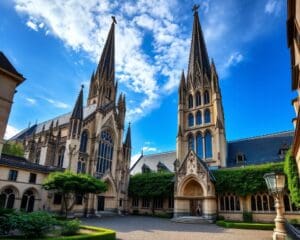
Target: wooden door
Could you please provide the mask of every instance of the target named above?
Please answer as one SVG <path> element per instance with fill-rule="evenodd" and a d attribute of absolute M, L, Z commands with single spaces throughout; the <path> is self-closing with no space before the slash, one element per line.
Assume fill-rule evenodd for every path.
<path fill-rule="evenodd" d="M 98 196 L 98 204 L 97 211 L 104 211 L 105 201 L 105 197 L 103 196 Z"/>

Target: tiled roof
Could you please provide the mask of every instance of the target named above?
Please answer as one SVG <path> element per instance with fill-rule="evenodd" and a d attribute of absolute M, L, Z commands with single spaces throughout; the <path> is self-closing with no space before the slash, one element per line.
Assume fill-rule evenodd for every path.
<path fill-rule="evenodd" d="M 50 166 L 46 166 L 30 162 L 23 157 L 18 157 L 5 154 L 2 153 L 0 160 L 0 166 L 6 166 L 11 167 L 20 168 L 28 170 L 33 170 L 45 173 L 48 173 L 54 171 L 60 171 L 63 169 Z"/>
<path fill-rule="evenodd" d="M 44 130 L 46 131 L 48 130 L 50 126 L 52 121 L 54 122 L 54 126 L 56 126 L 56 121 L 58 124 L 58 126 L 61 126 L 69 123 L 70 119 L 72 113 L 68 113 L 63 115 L 62 115 L 44 122 L 38 124 L 31 127 L 25 129 L 20 132 L 16 135 L 11 138 L 10 140 L 21 140 L 30 135 L 34 132 L 37 133 L 41 132 L 43 130 L 43 126 L 45 126 Z M 86 118 L 96 110 L 96 104 L 93 104 L 83 108 L 83 116 L 84 120 Z"/>
<path fill-rule="evenodd" d="M 17 71 L 7 58 L 1 50 L 0 52 L 0 68 L 2 68 L 11 73 L 19 76 L 22 78 L 23 78 L 23 75 L 18 72 Z"/>
<path fill-rule="evenodd" d="M 228 150 L 227 167 L 237 166 L 236 159 L 237 154 L 243 154 L 245 158 L 245 165 L 254 164 L 260 164 L 270 162 L 282 161 L 279 155 L 280 148 L 288 148 L 291 146 L 294 134 L 294 131 L 288 131 L 272 134 L 232 141 L 227 143 Z"/>
<path fill-rule="evenodd" d="M 169 151 L 171 152 L 166 152 L 162 153 L 145 155 L 141 156 L 137 161 L 132 167 L 130 171 L 130 174 L 134 175 L 135 174 L 140 173 L 142 172 L 142 168 L 144 164 L 149 167 L 152 171 L 156 171 L 158 170 L 157 167 L 159 164 L 159 163 L 164 164 L 167 168 L 169 170 L 173 172 L 174 170 L 174 162 L 176 159 L 176 151 Z"/>

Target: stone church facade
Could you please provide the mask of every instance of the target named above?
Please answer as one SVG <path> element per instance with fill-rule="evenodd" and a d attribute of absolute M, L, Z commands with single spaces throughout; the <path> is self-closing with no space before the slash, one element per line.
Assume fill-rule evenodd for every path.
<path fill-rule="evenodd" d="M 25 154 L 24 158 L 11 157 L 3 154 L 0 161 L 1 173 L 0 188 L 1 194 L 1 207 L 12 207 L 29 211 L 44 209 L 51 211 L 59 211 L 61 206 L 61 197 L 54 192 L 47 192 L 41 188 L 41 183 L 50 172 L 69 170 L 79 173 L 87 173 L 106 182 L 109 190 L 100 195 L 90 194 L 87 200 L 80 196 L 76 196 L 76 202 L 73 214 L 92 214 L 103 211 L 123 212 L 127 207 L 127 193 L 131 152 L 131 134 L 129 125 L 125 136 L 124 127 L 126 108 L 125 95 L 121 93 L 117 96 L 118 85 L 115 79 L 115 22 L 114 18 L 98 65 L 91 77 L 86 107 L 83 102 L 83 87 L 81 88 L 72 112 L 39 124 L 34 125 L 22 131 L 10 140 L 20 142 L 25 146 Z"/>

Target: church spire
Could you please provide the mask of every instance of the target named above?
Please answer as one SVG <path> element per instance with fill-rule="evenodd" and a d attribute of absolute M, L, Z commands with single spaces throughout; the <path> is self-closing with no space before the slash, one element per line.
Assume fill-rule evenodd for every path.
<path fill-rule="evenodd" d="M 103 50 L 97 69 L 97 74 L 99 78 L 100 81 L 110 81 L 114 82 L 115 76 L 115 28 L 116 20 L 114 16 L 112 16 L 112 21 L 113 19 L 111 26 L 107 39 L 104 46 Z"/>
<path fill-rule="evenodd" d="M 75 104 L 71 117 L 71 119 L 77 119 L 82 120 L 83 116 L 83 90 L 84 86 L 82 84 L 80 92 Z"/>
<path fill-rule="evenodd" d="M 210 65 L 206 47 L 199 19 L 198 12 L 199 5 L 194 5 L 193 9 L 194 15 L 193 28 L 191 46 L 189 58 L 188 74 L 187 76 L 190 84 L 195 85 L 197 81 L 202 81 L 203 83 L 204 74 L 205 76 L 205 73 L 210 81 Z M 199 75 L 200 79 L 196 77 Z"/>
<path fill-rule="evenodd" d="M 124 144 L 127 148 L 131 148 L 131 127 L 130 122 L 129 124 L 125 140 Z"/>

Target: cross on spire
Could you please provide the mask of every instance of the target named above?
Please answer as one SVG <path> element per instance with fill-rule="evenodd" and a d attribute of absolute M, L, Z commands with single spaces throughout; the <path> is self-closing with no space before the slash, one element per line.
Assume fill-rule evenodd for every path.
<path fill-rule="evenodd" d="M 111 16 L 114 24 L 118 24 L 117 23 L 115 16 Z"/>
<path fill-rule="evenodd" d="M 197 4 L 195 4 L 192 9 L 192 10 L 194 13 L 197 12 L 200 6 Z"/>

